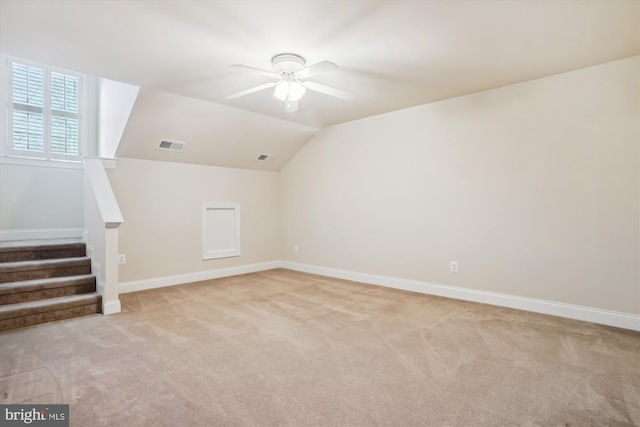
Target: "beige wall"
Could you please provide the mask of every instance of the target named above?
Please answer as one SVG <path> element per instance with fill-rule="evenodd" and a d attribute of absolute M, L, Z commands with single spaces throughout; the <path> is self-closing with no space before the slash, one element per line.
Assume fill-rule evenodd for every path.
<path fill-rule="evenodd" d="M 324 129 L 281 170 L 282 199 L 283 255 L 286 260 L 314 265 L 547 300 L 636 314 L 640 313 L 639 148 L 639 61 L 636 57 L 555 76 L 369 118 Z M 449 260 L 459 261 L 459 274 L 449 273 Z M 292 244 L 299 244 L 299 253 L 292 253 Z"/>
<path fill-rule="evenodd" d="M 279 185 L 276 173 L 196 165 L 140 160 L 123 158 L 118 160 L 117 169 L 108 171 L 108 175 L 125 222 L 119 227 L 119 252 L 126 255 L 128 263 L 120 266 L 119 281 L 123 282 L 192 273 L 270 261 L 278 259 L 281 231 L 279 225 Z M 202 204 L 206 201 L 236 202 L 240 204 L 242 256 L 202 261 L 201 214 Z"/>

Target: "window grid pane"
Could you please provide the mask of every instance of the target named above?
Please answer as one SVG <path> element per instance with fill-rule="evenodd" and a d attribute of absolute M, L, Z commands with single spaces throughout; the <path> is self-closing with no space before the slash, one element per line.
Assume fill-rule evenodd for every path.
<path fill-rule="evenodd" d="M 77 119 L 72 119 L 53 116 L 51 122 L 51 151 L 55 154 L 79 155 L 79 138 L 78 129 L 79 125 Z"/>
<path fill-rule="evenodd" d="M 79 81 L 80 80 L 76 77 L 54 72 L 51 75 L 51 108 L 55 110 L 77 113 L 78 109 Z"/>
<path fill-rule="evenodd" d="M 44 80 L 42 68 L 17 63 L 13 63 L 13 102 L 32 106 L 43 107 L 44 90 L 43 88 Z"/>
<path fill-rule="evenodd" d="M 43 115 L 37 113 L 15 110 L 13 113 L 13 148 L 19 150 L 24 150 L 44 152 L 44 141 L 43 132 L 44 128 Z"/>

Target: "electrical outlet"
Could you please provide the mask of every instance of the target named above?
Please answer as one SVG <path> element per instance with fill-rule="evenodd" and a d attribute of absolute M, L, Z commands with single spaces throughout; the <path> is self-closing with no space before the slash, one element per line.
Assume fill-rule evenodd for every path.
<path fill-rule="evenodd" d="M 126 264 L 126 255 L 124 254 L 119 254 L 118 257 L 118 264 Z"/>
<path fill-rule="evenodd" d="M 450 272 L 457 273 L 458 271 L 458 262 L 456 261 L 451 261 L 450 264 Z"/>
<path fill-rule="evenodd" d="M 299 252 L 299 248 L 298 244 L 294 244 L 293 247 L 293 251 L 294 253 L 298 253 Z"/>

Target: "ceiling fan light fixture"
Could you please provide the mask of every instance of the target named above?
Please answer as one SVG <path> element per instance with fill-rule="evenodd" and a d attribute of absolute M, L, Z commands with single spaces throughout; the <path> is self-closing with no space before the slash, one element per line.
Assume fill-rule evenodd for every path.
<path fill-rule="evenodd" d="M 274 93 L 275 97 L 282 101 L 290 100 L 291 101 L 297 101 L 302 98 L 306 91 L 305 87 L 296 81 L 291 79 L 284 79 L 276 85 Z"/>
<path fill-rule="evenodd" d="M 248 71 L 267 76 L 275 80 L 274 81 L 243 90 L 226 96 L 225 99 L 234 99 L 270 88 L 275 88 L 273 96 L 285 103 L 285 112 L 294 112 L 298 110 L 298 102 L 304 95 L 307 89 L 347 101 L 353 99 L 353 95 L 342 90 L 307 80 L 317 74 L 338 69 L 337 65 L 329 61 L 322 61 L 307 67 L 304 58 L 299 55 L 288 53 L 275 55 L 272 59 L 273 71 L 266 70 L 236 63 L 230 67 Z"/>

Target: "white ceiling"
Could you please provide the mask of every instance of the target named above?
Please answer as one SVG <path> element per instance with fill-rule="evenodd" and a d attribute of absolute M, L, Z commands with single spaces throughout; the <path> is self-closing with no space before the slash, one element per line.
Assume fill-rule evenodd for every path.
<path fill-rule="evenodd" d="M 141 1 L 0 0 L 0 52 L 35 60 L 143 87 L 147 105 L 151 96 L 166 98 L 170 93 L 188 98 L 192 107 L 206 100 L 217 105 L 203 108 L 215 109 L 217 122 L 237 123 L 235 146 L 224 145 L 230 126 L 208 126 L 209 137 L 195 140 L 194 144 L 209 144 L 214 151 L 201 150 L 199 163 L 265 169 L 245 162 L 216 160 L 214 153 L 227 149 L 231 157 L 264 151 L 255 137 L 271 131 L 270 140 L 289 140 L 279 157 L 286 162 L 309 138 L 313 131 L 322 127 L 633 56 L 640 53 L 640 0 L 564 0 L 350 1 L 273 1 L 267 0 L 245 1 Z M 341 69 L 313 77 L 315 81 L 352 92 L 356 99 L 348 102 L 308 91 L 295 113 L 285 113 L 283 103 L 273 97 L 271 89 L 228 101 L 224 96 L 271 80 L 267 77 L 232 69 L 228 66 L 239 63 L 269 70 L 272 55 L 287 52 L 301 54 L 310 65 L 326 59 L 337 64 Z M 157 135 L 164 132 L 165 138 L 182 140 L 203 133 L 154 120 L 153 125 L 139 120 L 128 125 L 119 154 L 145 151 L 127 144 L 157 143 Z M 150 110 L 142 114 L 135 105 L 134 114 L 151 121 Z M 253 113 L 273 117 L 268 126 Z"/>

